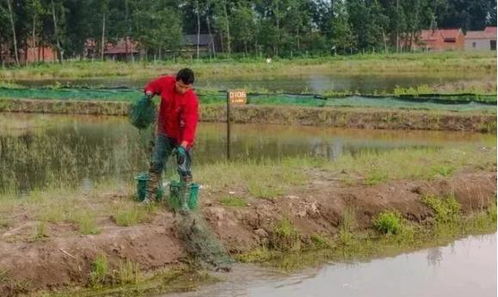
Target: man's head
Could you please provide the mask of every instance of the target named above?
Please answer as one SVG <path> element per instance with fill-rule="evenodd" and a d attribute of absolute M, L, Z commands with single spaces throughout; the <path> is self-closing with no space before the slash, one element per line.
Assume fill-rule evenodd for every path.
<path fill-rule="evenodd" d="M 175 88 L 178 93 L 183 94 L 192 88 L 195 78 L 194 79 L 194 74 L 192 70 L 188 68 L 184 68 L 179 71 L 176 76 L 176 83 Z"/>

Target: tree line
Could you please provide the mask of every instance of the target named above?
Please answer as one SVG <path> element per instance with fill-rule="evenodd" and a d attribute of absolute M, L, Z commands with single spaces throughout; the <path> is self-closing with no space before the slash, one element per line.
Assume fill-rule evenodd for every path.
<path fill-rule="evenodd" d="M 45 45 L 56 48 L 60 59 L 83 56 L 86 39 L 94 39 L 101 54 L 106 43 L 129 37 L 139 42 L 142 49 L 149 55 L 160 55 L 164 53 L 177 53 L 181 47 L 183 34 L 208 34 L 216 37 L 220 46 L 218 51 L 224 55 L 255 55 L 288 57 L 309 54 L 355 53 L 365 51 L 406 51 L 409 44 L 415 41 L 416 33 L 426 28 L 461 28 L 465 30 L 481 30 L 487 25 L 496 25 L 496 1 L 492 0 L 258 0 L 254 1 L 238 0 L 0 0 L 0 51 L 7 53 L 19 63 L 18 50 L 27 47 L 29 41 L 31 46 Z M 199 57 L 198 47 L 194 55 Z"/>

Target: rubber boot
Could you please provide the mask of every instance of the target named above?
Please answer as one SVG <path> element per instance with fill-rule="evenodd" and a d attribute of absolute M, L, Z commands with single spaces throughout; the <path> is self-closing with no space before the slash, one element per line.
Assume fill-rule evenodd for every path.
<path fill-rule="evenodd" d="M 156 200 L 157 191 L 161 177 L 160 174 L 154 173 L 156 172 L 149 171 L 149 178 L 147 184 L 146 190 L 146 194 L 145 198 L 142 202 L 142 204 L 146 205 L 151 203 Z"/>

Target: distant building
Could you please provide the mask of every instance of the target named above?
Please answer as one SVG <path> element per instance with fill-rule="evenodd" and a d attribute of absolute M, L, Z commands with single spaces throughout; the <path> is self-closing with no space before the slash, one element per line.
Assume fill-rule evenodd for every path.
<path fill-rule="evenodd" d="M 114 60 L 125 60 L 130 57 L 137 58 L 141 52 L 138 45 L 138 42 L 131 40 L 131 38 L 123 38 L 114 43 L 107 43 L 105 48 L 104 53 L 105 58 L 108 58 Z"/>
<path fill-rule="evenodd" d="M 465 37 L 465 47 L 464 47 L 466 51 L 487 51 L 492 50 L 492 51 L 496 50 L 497 31 L 497 27 L 487 27 L 482 31 L 468 31 Z"/>
<path fill-rule="evenodd" d="M 36 44 L 33 43 L 31 38 L 24 43 L 25 45 L 20 47 L 18 51 L 19 62 L 22 64 L 25 64 L 37 62 L 52 62 L 57 61 L 57 50 L 52 46 L 47 44 L 43 44 L 39 42 Z M 9 45 L 3 43 L 0 47 L 0 60 L 2 63 L 13 64 L 15 63 L 15 56 Z"/>
<path fill-rule="evenodd" d="M 108 59 L 117 60 L 126 60 L 130 58 L 136 58 L 142 53 L 138 46 L 138 42 L 134 41 L 130 38 L 122 38 L 115 42 L 107 42 L 104 48 L 104 58 Z M 97 59 L 101 58 L 101 50 L 100 45 L 93 39 L 86 39 L 84 46 L 84 57 Z"/>
<path fill-rule="evenodd" d="M 52 62 L 57 61 L 57 51 L 51 46 L 40 44 L 41 43 L 35 44 L 31 38 L 26 42 L 27 46 L 20 50 L 20 57 L 21 63 L 45 62 Z"/>
<path fill-rule="evenodd" d="M 460 50 L 464 50 L 465 36 L 461 29 L 452 28 L 454 29 L 445 29 L 423 30 L 420 33 L 416 38 L 416 42 L 413 46 L 414 49 L 422 49 L 428 51 Z"/>

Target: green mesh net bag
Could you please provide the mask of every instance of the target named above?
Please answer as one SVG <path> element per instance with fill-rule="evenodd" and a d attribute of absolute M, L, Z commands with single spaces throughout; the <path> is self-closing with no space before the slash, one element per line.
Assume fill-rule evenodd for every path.
<path fill-rule="evenodd" d="M 196 263 L 201 265 L 201 268 L 229 272 L 234 261 L 230 256 L 223 245 L 213 232 L 208 224 L 199 212 L 189 211 L 189 212 L 178 215 L 176 222 L 177 231 L 184 244 L 187 251 L 194 259 Z"/>
<path fill-rule="evenodd" d="M 128 114 L 130 122 L 132 125 L 139 129 L 145 129 L 149 127 L 155 120 L 156 116 L 156 112 L 155 105 L 152 100 L 146 97 L 143 97 L 131 105 Z"/>

